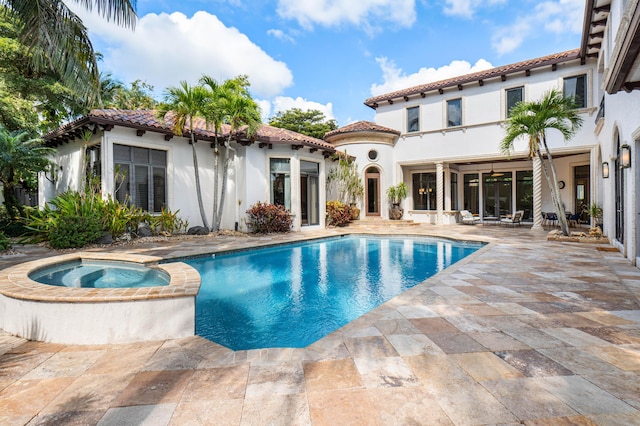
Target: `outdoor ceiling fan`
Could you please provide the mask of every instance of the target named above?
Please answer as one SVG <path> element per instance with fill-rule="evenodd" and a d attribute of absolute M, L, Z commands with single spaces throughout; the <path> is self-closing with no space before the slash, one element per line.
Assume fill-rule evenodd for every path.
<path fill-rule="evenodd" d="M 491 163 L 491 169 L 490 176 L 493 177 L 499 177 L 504 176 L 504 173 L 494 171 L 493 167 L 493 163 Z"/>

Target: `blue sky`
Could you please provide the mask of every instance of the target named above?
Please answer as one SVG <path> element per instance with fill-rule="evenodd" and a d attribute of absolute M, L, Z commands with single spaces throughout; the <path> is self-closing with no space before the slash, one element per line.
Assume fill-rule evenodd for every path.
<path fill-rule="evenodd" d="M 260 104 L 265 118 L 292 107 L 319 109 L 342 126 L 358 120 L 374 120 L 374 111 L 362 104 L 366 98 L 399 89 L 567 50 L 579 47 L 584 4 L 583 0 L 285 0 L 137 0 L 138 19 L 135 31 L 118 28 L 90 13 L 73 6 L 88 27 L 95 49 L 105 55 L 100 67 L 126 84 L 139 78 L 153 85 L 159 99 L 165 87 L 178 85 L 182 79 L 194 84 L 205 73 L 221 81 L 244 73 L 249 76 L 253 96 Z"/>

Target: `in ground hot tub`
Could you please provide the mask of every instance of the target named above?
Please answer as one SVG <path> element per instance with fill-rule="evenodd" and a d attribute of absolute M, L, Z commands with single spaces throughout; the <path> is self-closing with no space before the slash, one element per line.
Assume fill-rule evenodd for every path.
<path fill-rule="evenodd" d="M 195 332 L 195 299 L 200 287 L 200 276 L 196 270 L 182 262 L 159 264 L 162 259 L 158 257 L 119 253 L 97 253 L 81 252 L 28 262 L 0 271 L 0 328 L 10 333 L 33 340 L 69 344 L 102 344 L 169 339 L 193 336 Z M 45 284 L 39 281 L 53 280 L 57 285 Z"/>

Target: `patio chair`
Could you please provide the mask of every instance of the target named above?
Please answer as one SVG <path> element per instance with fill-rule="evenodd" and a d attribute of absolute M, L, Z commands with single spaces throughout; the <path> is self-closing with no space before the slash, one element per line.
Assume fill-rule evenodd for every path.
<path fill-rule="evenodd" d="M 477 216 L 473 216 L 473 215 L 470 211 L 466 210 L 461 210 L 460 212 L 462 225 L 463 224 L 469 224 L 473 225 L 481 220 L 481 218 Z"/>
<path fill-rule="evenodd" d="M 548 212 L 546 213 L 542 213 L 543 215 L 543 226 L 548 224 L 550 223 L 555 226 L 558 220 L 557 214 L 552 212 Z"/>
<path fill-rule="evenodd" d="M 520 210 L 515 212 L 514 213 L 511 217 L 503 218 L 500 220 L 500 224 L 503 225 L 510 225 L 515 226 L 517 223 L 517 225 L 521 225 L 522 217 L 523 219 L 524 211 Z"/>

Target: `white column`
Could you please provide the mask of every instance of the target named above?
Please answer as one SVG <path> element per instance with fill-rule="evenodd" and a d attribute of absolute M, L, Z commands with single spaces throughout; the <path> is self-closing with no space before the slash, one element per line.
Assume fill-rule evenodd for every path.
<path fill-rule="evenodd" d="M 543 230 L 542 223 L 542 166 L 539 157 L 533 157 L 533 225 L 531 229 L 533 231 L 539 231 Z"/>
<path fill-rule="evenodd" d="M 443 172 L 444 168 L 443 166 L 443 162 L 439 161 L 440 162 L 436 162 L 436 181 L 437 203 L 437 215 L 436 224 L 443 224 L 444 214 L 444 176 Z"/>

